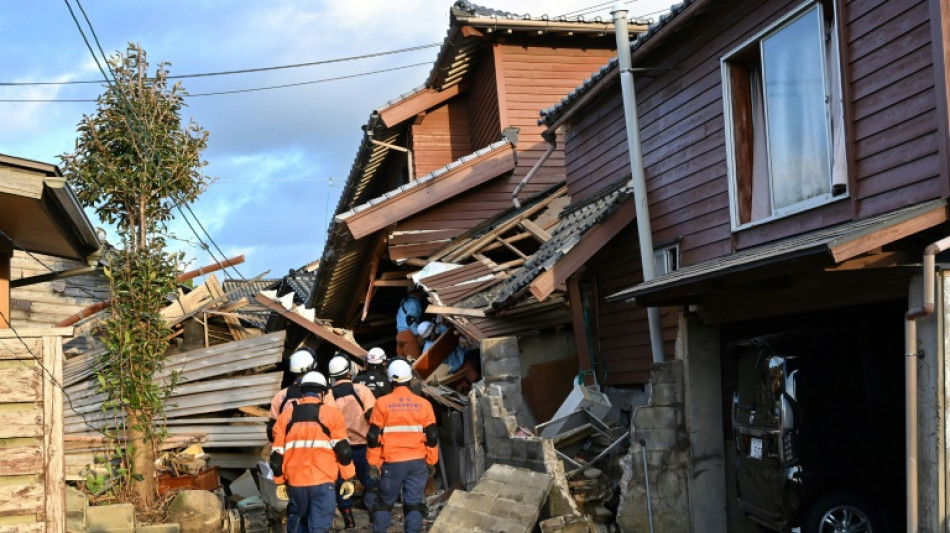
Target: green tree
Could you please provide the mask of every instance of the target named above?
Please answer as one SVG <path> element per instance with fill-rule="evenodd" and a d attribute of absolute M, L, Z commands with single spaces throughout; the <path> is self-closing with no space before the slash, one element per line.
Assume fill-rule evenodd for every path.
<path fill-rule="evenodd" d="M 121 239 L 121 249 L 110 260 L 108 271 L 113 302 L 111 316 L 104 325 L 106 352 L 99 360 L 98 381 L 109 400 L 103 408 L 124 412 L 123 423 L 118 429 L 127 444 L 134 487 L 146 504 L 154 498 L 154 454 L 165 433 L 155 423 L 161 416 L 175 380 L 157 383 L 152 380 L 165 358 L 170 328 L 160 313 L 174 289 L 179 255 L 168 252 L 163 235 L 178 206 L 194 202 L 208 184 L 200 169 L 206 164 L 201 155 L 207 144 L 208 133 L 192 121 L 183 126 L 181 118 L 186 92 L 179 83 L 169 84 L 167 63 L 159 63 L 150 77 L 146 52 L 137 44 L 129 44 L 126 51 L 108 58 L 115 77 L 98 99 L 96 114 L 83 117 L 77 128 L 78 136 L 73 154 L 61 155 L 62 168 L 84 205 L 93 207 L 102 221 L 116 227 Z"/>

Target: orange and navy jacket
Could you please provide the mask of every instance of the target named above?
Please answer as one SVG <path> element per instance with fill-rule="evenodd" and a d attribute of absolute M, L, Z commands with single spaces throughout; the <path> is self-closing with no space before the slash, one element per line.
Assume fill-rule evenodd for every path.
<path fill-rule="evenodd" d="M 295 408 L 286 408 L 280 415 L 274 428 L 274 437 L 273 452 L 283 454 L 282 475 L 274 478 L 277 484 L 287 483 L 297 487 L 318 485 L 335 482 L 338 478 L 349 479 L 355 476 L 355 467 L 353 463 L 343 466 L 339 464 L 333 447 L 337 441 L 348 438 L 342 413 L 330 403 L 320 406 L 319 419 L 329 431 L 329 436 L 317 422 L 298 421 L 293 424 L 288 435 L 286 429 Z M 318 398 L 309 396 L 301 399 L 297 405 L 308 403 L 324 403 Z"/>
<path fill-rule="evenodd" d="M 411 392 L 408 386 L 396 386 L 390 394 L 380 397 L 377 401 L 369 423 L 381 429 L 380 446 L 367 448 L 367 460 L 370 465 L 381 467 L 383 463 L 401 462 L 424 458 L 429 465 L 435 465 L 438 461 L 438 445 L 430 447 L 426 445 L 425 428 L 436 423 L 435 417 L 431 404 L 425 399 Z"/>

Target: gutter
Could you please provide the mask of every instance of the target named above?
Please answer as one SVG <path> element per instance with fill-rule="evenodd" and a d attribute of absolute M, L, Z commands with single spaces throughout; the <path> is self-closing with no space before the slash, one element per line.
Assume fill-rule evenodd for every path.
<path fill-rule="evenodd" d="M 500 30 L 507 31 L 536 29 L 540 33 L 554 32 L 577 33 L 605 35 L 614 31 L 614 24 L 610 23 L 584 22 L 574 22 L 559 20 L 548 20 L 505 18 L 493 16 L 489 17 L 474 16 L 470 17 L 457 16 L 458 23 L 483 28 L 490 33 Z M 638 33 L 647 31 L 650 27 L 645 24 L 637 24 L 629 27 L 629 32 Z"/>
<path fill-rule="evenodd" d="M 654 251 L 651 222 L 643 164 L 635 89 L 631 65 L 631 50 L 627 28 L 627 11 L 618 4 L 612 10 L 618 54 L 618 67 L 622 89 L 627 145 L 630 160 L 631 176 L 629 184 L 633 189 L 643 278 L 645 283 L 655 279 Z M 658 307 L 647 307 L 653 363 L 662 363 L 664 359 L 660 314 Z"/>
<path fill-rule="evenodd" d="M 515 208 L 520 208 L 521 204 L 517 197 L 529 181 L 544 164 L 557 148 L 556 132 L 547 132 L 541 135 L 549 142 L 549 147 L 542 155 L 515 188 L 512 193 L 512 201 Z"/>
<path fill-rule="evenodd" d="M 931 315 L 935 308 L 935 255 L 950 248 L 950 236 L 928 245 L 924 250 L 922 271 L 923 281 L 923 298 L 922 305 L 908 310 L 905 315 L 905 437 L 906 459 L 905 464 L 906 492 L 906 533 L 919 533 L 919 523 L 918 464 L 917 460 L 918 448 L 918 428 L 917 421 L 918 413 L 917 398 L 918 394 L 917 373 L 917 361 L 923 354 L 917 351 L 918 340 L 916 319 Z"/>

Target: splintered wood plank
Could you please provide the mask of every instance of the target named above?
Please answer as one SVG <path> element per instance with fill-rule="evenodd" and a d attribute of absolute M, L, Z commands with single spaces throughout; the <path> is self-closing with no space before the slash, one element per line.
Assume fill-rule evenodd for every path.
<path fill-rule="evenodd" d="M 43 533 L 47 532 L 46 525 L 42 522 L 24 522 L 22 523 L 4 525 L 0 525 L 0 533 Z"/>
<path fill-rule="evenodd" d="M 308 320 L 297 313 L 285 309 L 282 305 L 275 301 L 258 293 L 255 297 L 258 302 L 275 311 L 323 339 L 327 341 L 346 352 L 364 361 L 367 352 L 365 349 L 341 335 L 338 335 L 328 328 Z"/>
<path fill-rule="evenodd" d="M 423 380 L 427 379 L 444 361 L 458 345 L 459 339 L 457 332 L 455 330 L 449 329 L 442 334 L 429 349 L 413 362 L 413 367 Z"/>
<path fill-rule="evenodd" d="M 44 464 L 42 450 L 38 442 L 28 446 L 12 448 L 0 448 L 0 471 L 7 475 L 15 475 L 38 474 L 42 473 Z"/>
<path fill-rule="evenodd" d="M 37 400 L 41 394 L 40 370 L 36 362 L 23 360 L 24 361 L 8 361 L 0 362 L 0 403 L 19 402 L 32 402 Z"/>
<path fill-rule="evenodd" d="M 28 338 L 24 337 L 22 341 L 16 338 L 0 338 L 0 360 L 32 359 L 31 351 L 35 354 L 39 354 L 42 347 L 42 340 L 38 338 Z"/>
<path fill-rule="evenodd" d="M 0 476 L 0 517 L 22 515 L 42 512 L 44 507 L 44 490 L 42 485 L 35 481 L 35 476 L 21 476 L 25 478 L 34 478 L 34 480 L 7 484 L 3 484 L 4 479 Z"/>
<path fill-rule="evenodd" d="M 21 409 L 5 410 L 12 405 L 0 405 L 0 438 L 33 437 L 37 437 L 43 435 L 43 413 L 41 409 L 34 407 L 28 407 Z M 13 404 L 18 407 L 24 404 Z"/>

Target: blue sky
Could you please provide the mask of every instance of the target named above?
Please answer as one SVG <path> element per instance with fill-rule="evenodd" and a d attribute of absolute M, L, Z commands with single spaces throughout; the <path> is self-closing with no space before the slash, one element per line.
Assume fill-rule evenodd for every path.
<path fill-rule="evenodd" d="M 218 179 L 192 208 L 227 256 L 245 253 L 248 261 L 237 268 L 248 278 L 268 270 L 274 278 L 321 256 L 328 220 L 333 211 L 362 135 L 360 128 L 373 108 L 424 83 L 439 48 L 433 47 L 416 51 L 334 64 L 240 75 L 184 79 L 182 84 L 193 94 L 311 81 L 371 72 L 420 63 L 426 65 L 301 87 L 238 94 L 190 98 L 182 119 L 193 119 L 210 132 L 206 173 Z M 105 51 L 111 55 L 131 41 L 143 45 L 151 62 L 168 61 L 173 75 L 285 65 L 366 54 L 441 42 L 447 29 L 450 0 L 364 0 L 360 2 L 301 0 L 81 0 Z M 0 82 L 96 80 L 102 79 L 63 0 L 33 0 L 29 2 L 5 2 L 0 18 Z M 31 102 L 0 102 L 0 153 L 58 164 L 58 155 L 73 150 L 76 126 L 84 114 L 94 113 L 95 103 Z M 519 13 L 559 15 L 593 6 L 601 8 L 584 16 L 609 18 L 609 3 L 592 0 L 480 0 L 478 4 Z M 0 87 L 0 99 L 95 99 L 102 87 L 98 85 Z M 198 267 L 213 262 L 196 244 L 197 237 L 179 220 L 170 228 L 182 241 L 174 241 Z M 673 0 L 636 0 L 625 3 L 632 16 L 654 13 L 669 6 Z"/>

